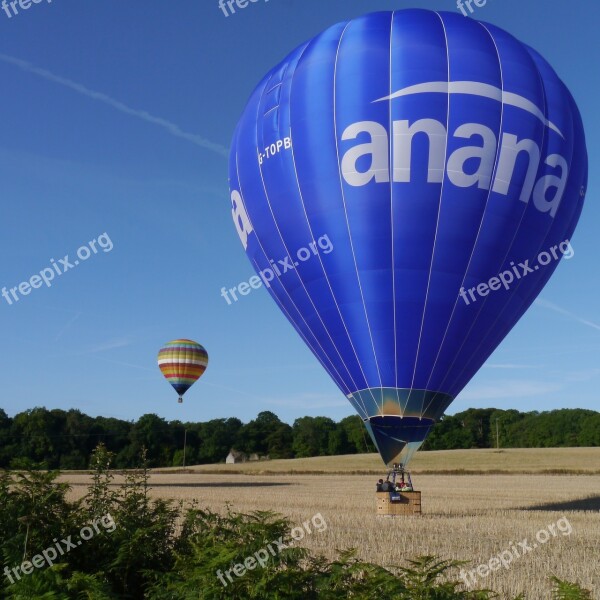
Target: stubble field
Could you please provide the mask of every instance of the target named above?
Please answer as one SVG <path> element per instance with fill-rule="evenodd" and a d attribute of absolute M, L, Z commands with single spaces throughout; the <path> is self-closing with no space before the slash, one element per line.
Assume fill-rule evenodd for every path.
<path fill-rule="evenodd" d="M 185 471 L 156 472 L 151 475 L 152 496 L 177 500 L 192 500 L 215 511 L 226 511 L 227 502 L 234 511 L 272 510 L 287 516 L 293 525 L 300 525 L 319 512 L 327 523 L 327 530 L 308 535 L 299 543 L 332 559 L 338 549 L 357 548 L 359 558 L 385 565 L 405 565 L 405 559 L 430 554 L 443 558 L 468 561 L 470 570 L 504 552 L 506 558 L 511 551 L 514 557 L 508 569 L 501 566 L 485 577 L 476 576 L 478 587 L 488 587 L 499 592 L 502 598 L 513 598 L 522 591 L 529 600 L 551 599 L 549 574 L 577 582 L 594 591 L 594 599 L 600 596 L 600 448 L 543 451 L 535 450 L 505 451 L 506 456 L 490 451 L 465 451 L 422 453 L 413 470 L 414 486 L 422 491 L 423 516 L 385 518 L 375 515 L 375 481 L 383 473 L 375 456 L 335 457 L 198 467 Z M 82 497 L 90 477 L 82 472 L 62 475 L 62 479 L 72 484 L 71 498 Z M 458 464 L 466 465 L 469 474 L 456 475 Z M 489 474 L 490 469 L 508 471 L 502 474 Z M 373 475 L 342 474 L 372 471 Z M 557 471 L 573 474 L 548 474 Z M 537 534 L 545 529 L 548 534 Z"/>

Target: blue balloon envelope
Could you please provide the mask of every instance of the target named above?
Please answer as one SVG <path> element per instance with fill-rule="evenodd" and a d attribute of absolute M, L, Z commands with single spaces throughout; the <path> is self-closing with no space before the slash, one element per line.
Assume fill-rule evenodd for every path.
<path fill-rule="evenodd" d="M 501 29 L 454 14 L 415 10 L 374 13 L 333 26 L 295 50 L 265 76 L 250 98 L 233 137 L 229 169 L 233 220 L 248 256 L 271 296 L 362 418 L 385 463 L 406 465 L 433 425 L 537 297 L 567 248 L 581 211 L 587 183 L 587 156 L 581 116 L 569 91 L 541 56 Z"/>

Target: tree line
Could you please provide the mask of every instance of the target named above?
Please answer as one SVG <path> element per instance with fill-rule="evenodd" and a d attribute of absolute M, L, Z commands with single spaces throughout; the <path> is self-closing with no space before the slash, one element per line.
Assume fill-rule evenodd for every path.
<path fill-rule="evenodd" d="M 150 467 L 182 466 L 184 457 L 184 439 L 186 464 L 209 464 L 223 462 L 231 449 L 272 458 L 294 458 L 374 452 L 375 448 L 358 416 L 349 416 L 337 422 L 327 417 L 300 417 L 291 426 L 269 411 L 260 412 L 254 420 L 244 424 L 239 418 L 215 419 L 207 422 L 187 423 L 166 420 L 154 414 L 144 414 L 136 422 L 104 417 L 90 417 L 77 410 L 34 408 L 10 417 L 0 408 L 0 468 L 25 469 L 39 466 L 51 469 L 87 469 L 94 449 L 101 441 L 115 456 L 114 464 L 118 468 L 134 467 L 142 447 L 146 449 Z M 422 450 L 435 450 L 502 447 L 543 447 L 600 446 L 600 412 L 580 409 L 565 409 L 546 412 L 490 409 L 472 409 L 453 415 L 445 415 L 433 428 Z"/>
<path fill-rule="evenodd" d="M 454 415 L 444 415 L 431 431 L 423 449 L 428 450 L 436 450 L 503 447 L 508 448 L 586 447 L 600 446 L 600 412 L 582 409 L 562 409 L 543 412 L 521 412 L 517 410 L 489 409 L 470 409 Z"/>

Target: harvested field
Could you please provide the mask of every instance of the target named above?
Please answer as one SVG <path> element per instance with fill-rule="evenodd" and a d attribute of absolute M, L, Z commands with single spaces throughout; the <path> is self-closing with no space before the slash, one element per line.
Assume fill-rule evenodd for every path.
<path fill-rule="evenodd" d="M 225 511 L 228 502 L 235 511 L 273 510 L 289 517 L 292 523 L 298 525 L 320 512 L 327 524 L 327 530 L 305 536 L 302 544 L 329 557 L 335 556 L 336 549 L 356 547 L 361 558 L 385 565 L 404 564 L 404 559 L 427 554 L 470 562 L 472 569 L 503 552 L 519 551 L 508 570 L 502 567 L 477 581 L 477 586 L 493 588 L 509 599 L 524 591 L 529 599 L 540 600 L 550 597 L 548 577 L 551 573 L 595 590 L 595 598 L 600 598 L 600 476 L 593 474 L 552 475 L 544 472 L 556 469 L 577 473 L 597 471 L 600 467 L 600 449 L 556 449 L 552 450 L 508 450 L 499 455 L 491 451 L 463 451 L 421 454 L 415 462 L 414 483 L 423 493 L 423 516 L 384 518 L 375 515 L 375 475 L 331 474 L 344 468 L 350 471 L 372 470 L 378 475 L 382 472 L 373 456 L 337 457 L 197 467 L 188 472 L 152 473 L 153 496 L 178 500 L 193 500 L 216 511 Z M 71 497 L 82 497 L 90 477 L 83 473 L 70 473 L 60 477 L 73 485 Z M 456 472 L 458 464 L 464 464 L 469 471 L 480 470 L 481 474 L 427 474 L 427 470 Z M 531 470 L 534 474 L 486 474 L 497 462 L 507 471 Z M 546 542 L 536 541 L 536 534 L 545 529 L 549 534 Z M 296 470 L 321 473 L 312 475 L 290 474 Z M 279 474 L 258 474 L 267 467 Z M 221 474 L 207 473 L 203 470 L 221 470 Z M 242 474 L 228 471 L 248 471 Z"/>
<path fill-rule="evenodd" d="M 496 473 L 600 474 L 600 448 L 536 448 L 532 449 L 483 449 L 418 452 L 411 463 L 411 472 L 416 473 L 455 474 Z M 188 472 L 221 473 L 275 474 L 282 473 L 307 474 L 333 473 L 346 474 L 380 474 L 384 466 L 378 454 L 369 454 L 351 455 L 249 462 L 237 464 L 200 465 L 186 468 Z M 157 469 L 158 472 L 180 472 L 182 469 Z"/>

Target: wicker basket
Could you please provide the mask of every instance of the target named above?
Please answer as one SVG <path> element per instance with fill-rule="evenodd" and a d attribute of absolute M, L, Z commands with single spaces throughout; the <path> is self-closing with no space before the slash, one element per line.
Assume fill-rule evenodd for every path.
<path fill-rule="evenodd" d="M 412 492 L 402 492 L 394 495 L 399 495 L 399 501 L 392 501 L 389 492 L 376 492 L 377 515 L 385 516 L 408 515 L 421 515 L 421 491 L 414 491 Z"/>

